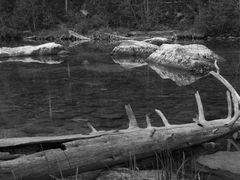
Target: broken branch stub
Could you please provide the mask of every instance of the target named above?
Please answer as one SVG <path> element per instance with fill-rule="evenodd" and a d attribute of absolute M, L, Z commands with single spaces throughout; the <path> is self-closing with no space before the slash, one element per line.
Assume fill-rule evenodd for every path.
<path fill-rule="evenodd" d="M 130 105 L 128 104 L 129 105 L 125 105 L 125 109 L 129 120 L 129 129 L 138 128 L 140 127 L 138 126 L 136 118 L 132 109 Z"/>
<path fill-rule="evenodd" d="M 90 122 L 87 123 L 87 124 L 89 128 L 90 128 L 92 132 L 90 133 L 97 133 L 98 131 L 94 128 Z"/>
<path fill-rule="evenodd" d="M 228 114 L 227 119 L 230 120 L 232 116 L 232 102 L 231 95 L 229 91 L 226 92 L 227 96 L 228 110 Z"/>
<path fill-rule="evenodd" d="M 232 85 L 222 76 L 218 73 L 211 71 L 210 74 L 211 74 L 221 82 L 222 82 L 225 86 L 230 92 L 230 93 L 227 93 L 228 105 L 228 118 L 226 119 L 230 120 L 225 124 L 228 125 L 232 126 L 239 120 L 240 114 L 239 105 L 240 101 L 240 97 L 239 95 Z M 232 117 L 232 106 L 231 108 L 233 102 L 234 111 L 234 115 Z M 232 99 L 232 102 L 229 101 L 231 101 L 230 94 L 231 92 Z M 230 119 L 229 117 L 230 115 Z"/>
<path fill-rule="evenodd" d="M 166 127 L 170 127 L 171 126 L 168 121 L 164 114 L 159 110 L 157 109 L 155 109 L 155 112 L 159 115 L 163 122 L 165 126 Z"/>
<path fill-rule="evenodd" d="M 151 120 L 149 116 L 147 114 L 146 117 L 147 128 L 151 128 L 152 127 L 151 122 Z"/>
<path fill-rule="evenodd" d="M 202 103 L 201 98 L 198 91 L 197 92 L 195 95 L 196 101 L 197 101 L 198 111 L 198 116 L 195 120 L 197 124 L 204 124 L 206 122 L 204 114 L 203 106 Z"/>

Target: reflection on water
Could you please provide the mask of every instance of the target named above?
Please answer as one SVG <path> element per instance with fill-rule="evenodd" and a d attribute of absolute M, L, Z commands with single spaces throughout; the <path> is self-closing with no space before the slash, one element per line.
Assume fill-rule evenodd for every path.
<path fill-rule="evenodd" d="M 203 77 L 197 81 L 186 86 L 178 86 L 171 79 L 180 80 L 186 78 L 181 74 L 175 77 L 172 72 L 161 70 L 165 76 L 173 77 L 169 79 L 162 79 L 153 69 L 148 66 L 143 66 L 135 68 L 127 69 L 118 64 L 114 63 L 111 57 L 105 53 L 85 53 L 79 50 L 79 55 L 73 56 L 62 57 L 63 63 L 53 65 L 37 63 L 1 63 L 0 66 L 0 137 L 48 135 L 70 134 L 77 133 L 86 133 L 90 131 L 87 126 L 87 121 L 90 121 L 96 129 L 104 130 L 127 128 L 128 124 L 127 117 L 125 112 L 124 105 L 131 104 L 132 108 L 141 127 L 146 127 L 145 115 L 149 114 L 154 126 L 158 126 L 162 125 L 160 118 L 155 114 L 154 109 L 161 109 L 171 123 L 178 123 L 191 122 L 197 111 L 194 93 L 198 90 L 202 98 L 206 118 L 211 119 L 225 117 L 227 113 L 227 105 L 224 86 L 211 76 Z M 240 91 L 239 75 L 240 59 L 240 46 L 220 44 L 207 44 L 208 47 L 214 50 L 219 54 L 228 60 L 219 65 L 221 69 L 221 74 L 235 87 L 237 91 Z M 186 80 L 192 83 L 192 78 Z"/>
<path fill-rule="evenodd" d="M 175 82 L 178 86 L 185 86 L 193 83 L 201 78 L 201 76 L 198 76 L 194 75 L 187 71 L 181 70 L 174 68 L 167 67 L 154 64 L 149 64 L 149 67 L 155 71 L 162 79 L 170 79 Z"/>
<path fill-rule="evenodd" d="M 147 65 L 148 64 L 144 62 L 146 61 L 142 58 L 132 57 L 112 57 L 113 61 L 114 62 L 118 64 L 124 68 L 126 69 L 130 69 L 143 66 Z"/>
<path fill-rule="evenodd" d="M 42 56 L 38 57 L 13 57 L 5 58 L 1 59 L 0 63 L 15 62 L 32 63 L 50 64 L 59 64 L 63 62 L 64 61 L 59 58 L 61 57 L 51 57 Z"/>

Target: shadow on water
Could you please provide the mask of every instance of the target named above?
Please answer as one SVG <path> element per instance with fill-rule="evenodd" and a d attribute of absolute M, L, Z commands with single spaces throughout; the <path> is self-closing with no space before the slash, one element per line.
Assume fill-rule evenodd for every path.
<path fill-rule="evenodd" d="M 73 56 L 68 56 L 61 58 L 62 63 L 51 64 L 31 62 L 25 63 L 15 61 L 22 61 L 17 58 L 12 62 L 0 63 L 0 121 L 1 125 L 0 130 L 0 137 L 32 136 L 43 135 L 76 134 L 74 133 L 89 133 L 86 121 L 90 121 L 96 129 L 104 130 L 127 128 L 128 122 L 124 107 L 127 104 L 131 104 L 132 108 L 141 127 L 146 127 L 145 115 L 149 114 L 154 126 L 161 126 L 161 119 L 155 114 L 154 109 L 161 109 L 171 123 L 175 123 L 179 124 L 189 122 L 196 116 L 197 110 L 194 94 L 198 90 L 202 98 L 206 118 L 211 119 L 225 117 L 227 114 L 227 105 L 225 93 L 226 89 L 213 76 L 198 77 L 190 76 L 182 72 L 177 72 L 162 67 L 152 66 L 124 66 L 120 63 L 115 63 L 107 53 L 83 53 L 83 51 L 77 55 Z M 240 91 L 239 77 L 240 55 L 240 46 L 232 45 L 210 43 L 206 45 L 217 53 L 224 57 L 227 61 L 219 65 L 221 69 L 221 73 L 235 87 L 237 91 Z M 34 59 L 43 62 L 45 60 Z"/>

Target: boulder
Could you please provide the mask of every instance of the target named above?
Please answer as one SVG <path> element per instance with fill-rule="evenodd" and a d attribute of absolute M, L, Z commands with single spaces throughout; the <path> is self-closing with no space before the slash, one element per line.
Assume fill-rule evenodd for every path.
<path fill-rule="evenodd" d="M 239 180 L 240 178 L 240 160 L 239 162 L 240 156 L 240 152 L 238 151 L 233 152 L 227 151 L 220 151 L 213 154 L 200 156 L 194 163 L 197 163 L 197 169 L 203 172 L 206 172 L 215 174 L 223 177 L 227 179 Z"/>
<path fill-rule="evenodd" d="M 146 61 L 149 63 L 154 63 L 160 65 L 182 69 L 193 72 L 195 74 L 204 75 L 213 70 L 217 70 L 217 67 L 215 65 L 215 61 L 222 61 L 223 59 L 212 51 L 203 45 L 197 44 L 184 45 L 174 44 L 163 44 L 159 49 L 150 55 Z"/>
<path fill-rule="evenodd" d="M 60 51 L 64 49 L 62 45 L 51 42 L 53 43 L 48 43 L 36 46 L 29 46 L 13 47 L 4 47 L 0 48 L 0 57 L 8 57 L 25 56 L 32 56 L 41 55 L 39 56 L 46 55 L 55 55 L 59 53 Z"/>
<path fill-rule="evenodd" d="M 168 39 L 163 37 L 156 37 L 152 38 L 143 40 L 145 42 L 159 46 L 160 46 L 164 43 L 167 43 L 172 42 Z"/>
<path fill-rule="evenodd" d="M 111 54 L 114 56 L 127 57 L 137 57 L 146 58 L 159 48 L 158 46 L 146 42 L 140 41 L 131 40 L 128 40 L 124 41 L 118 46 L 114 48 Z"/>
<path fill-rule="evenodd" d="M 166 171 L 160 170 L 148 170 L 136 171 L 125 168 L 116 168 L 111 170 L 103 172 L 97 179 L 98 180 L 125 180 L 123 179 L 130 180 L 143 180 L 152 179 L 165 180 L 169 179 L 170 180 L 177 180 L 176 175 L 172 175 L 171 178 L 168 176 Z"/>

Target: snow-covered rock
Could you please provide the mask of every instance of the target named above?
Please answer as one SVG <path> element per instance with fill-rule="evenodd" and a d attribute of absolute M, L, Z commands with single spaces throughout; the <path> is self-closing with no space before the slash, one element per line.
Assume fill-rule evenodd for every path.
<path fill-rule="evenodd" d="M 159 47 L 160 48 L 150 55 L 146 61 L 150 63 L 157 63 L 155 64 L 166 66 L 173 67 L 190 71 L 196 74 L 202 74 L 200 75 L 206 74 L 210 71 L 218 69 L 215 65 L 215 61 L 220 61 L 224 59 L 222 58 L 206 47 L 206 46 L 198 44 L 183 45 L 175 44 L 164 44 Z"/>
<path fill-rule="evenodd" d="M 148 56 L 158 49 L 159 49 L 159 47 L 155 45 L 141 41 L 129 40 L 125 40 L 127 41 L 124 41 L 118 46 L 114 48 L 111 54 L 114 56 L 135 57 L 147 58 Z"/>
<path fill-rule="evenodd" d="M 0 48 L 0 57 L 10 57 L 23 56 L 27 56 L 48 55 L 52 55 L 59 54 L 57 53 L 64 49 L 62 45 L 52 42 L 50 43 L 43 44 L 41 45 L 33 46 L 29 46 L 11 47 L 4 47 Z"/>

